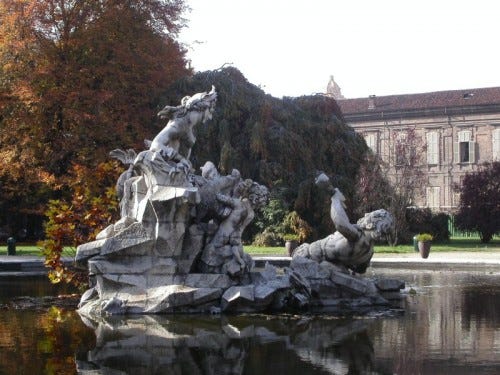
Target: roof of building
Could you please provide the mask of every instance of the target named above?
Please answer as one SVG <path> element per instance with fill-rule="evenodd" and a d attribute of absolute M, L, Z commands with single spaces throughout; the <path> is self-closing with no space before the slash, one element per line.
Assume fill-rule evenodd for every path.
<path fill-rule="evenodd" d="M 383 96 L 372 96 L 363 98 L 347 99 L 338 99 L 337 101 L 344 115 L 351 115 L 363 113 L 400 112 L 398 111 L 419 111 L 433 109 L 437 109 L 459 107 L 472 107 L 494 105 L 500 105 L 500 87 L 492 87 L 490 88 L 483 88 L 443 91 L 424 93 Z"/>

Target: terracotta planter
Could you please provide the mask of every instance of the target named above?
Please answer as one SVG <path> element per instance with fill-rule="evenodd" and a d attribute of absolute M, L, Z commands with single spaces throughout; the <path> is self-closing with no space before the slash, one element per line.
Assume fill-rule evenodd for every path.
<path fill-rule="evenodd" d="M 298 247 L 298 241 L 294 240 L 288 240 L 286 241 L 285 242 L 285 247 L 289 256 L 292 256 L 293 251 Z"/>
<path fill-rule="evenodd" d="M 431 246 L 431 242 L 429 241 L 424 241 L 426 242 L 419 241 L 418 244 L 419 254 L 420 252 L 421 257 L 425 259 L 428 258 Z"/>

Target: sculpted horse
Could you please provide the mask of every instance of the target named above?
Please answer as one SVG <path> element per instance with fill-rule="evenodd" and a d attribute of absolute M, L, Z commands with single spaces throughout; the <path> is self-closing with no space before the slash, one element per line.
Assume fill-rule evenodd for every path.
<path fill-rule="evenodd" d="M 217 96 L 214 85 L 210 92 L 195 93 L 193 96 L 187 96 L 182 99 L 180 106 L 166 106 L 157 114 L 161 119 L 171 117 L 167 124 L 156 136 L 151 143 L 149 149 L 151 151 L 159 152 L 165 160 L 173 160 L 177 162 L 189 162 L 192 148 L 196 140 L 193 130 L 194 126 L 199 123 L 203 123 L 211 119 Z"/>

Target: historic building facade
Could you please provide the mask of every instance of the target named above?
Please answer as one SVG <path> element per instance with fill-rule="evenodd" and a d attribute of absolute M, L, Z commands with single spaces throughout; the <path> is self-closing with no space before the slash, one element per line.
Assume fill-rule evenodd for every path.
<path fill-rule="evenodd" d="M 420 167 L 425 175 L 426 185 L 419 188 L 419 195 L 414 203 L 417 207 L 428 207 L 436 211 L 454 212 L 460 200 L 455 188 L 467 172 L 475 171 L 481 163 L 500 159 L 500 87 L 484 88 L 401 95 L 397 95 L 351 99 L 335 98 L 343 111 L 345 121 L 364 137 L 369 147 L 395 170 L 397 162 L 396 143 L 411 128 L 423 146 L 419 161 Z M 330 91 L 329 95 L 335 97 L 334 93 Z M 408 145 L 409 149 L 415 145 Z M 329 87 L 335 86 L 330 83 Z"/>

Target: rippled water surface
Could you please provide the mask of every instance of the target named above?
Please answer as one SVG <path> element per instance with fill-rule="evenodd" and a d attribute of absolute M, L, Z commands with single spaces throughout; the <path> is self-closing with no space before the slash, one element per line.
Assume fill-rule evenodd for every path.
<path fill-rule="evenodd" d="M 367 276 L 381 275 L 406 280 L 408 294 L 398 309 L 362 316 L 342 317 L 325 314 L 307 315 L 179 316 L 147 316 L 110 318 L 97 322 L 84 322 L 76 312 L 55 308 L 23 311 L 0 309 L 0 374 L 74 373 L 91 374 L 125 373 L 132 374 L 352 374 L 361 373 L 384 374 L 500 374 L 500 272 L 487 270 L 475 271 L 393 271 L 386 269 L 372 269 Z M 35 295 L 58 294 L 62 290 L 54 290 L 42 279 L 26 282 L 7 283 L 0 280 L 0 304 L 19 295 Z"/>

